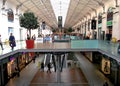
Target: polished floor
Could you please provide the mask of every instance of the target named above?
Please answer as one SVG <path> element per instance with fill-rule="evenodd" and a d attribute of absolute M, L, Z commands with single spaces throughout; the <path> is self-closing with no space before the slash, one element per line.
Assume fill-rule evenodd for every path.
<path fill-rule="evenodd" d="M 42 85 L 47 86 L 52 86 L 53 84 L 58 85 L 58 82 L 60 84 L 61 83 L 61 85 L 63 85 L 67 84 L 65 85 L 69 84 L 74 85 L 78 85 L 78 84 L 82 86 L 88 86 L 88 83 L 85 77 L 84 76 L 84 75 L 80 69 L 76 68 L 72 68 L 68 69 L 64 69 L 61 73 L 61 82 L 60 82 L 57 81 L 57 73 L 53 71 L 50 73 L 45 72 L 47 71 L 41 72 L 43 71 L 38 71 L 35 75 L 30 84 L 30 86 L 44 86 Z"/>

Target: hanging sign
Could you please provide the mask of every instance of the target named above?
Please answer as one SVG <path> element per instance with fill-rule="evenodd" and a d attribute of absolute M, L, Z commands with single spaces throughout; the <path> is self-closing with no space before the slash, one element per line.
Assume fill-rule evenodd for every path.
<path fill-rule="evenodd" d="M 62 16 L 58 16 L 58 28 L 62 28 Z"/>

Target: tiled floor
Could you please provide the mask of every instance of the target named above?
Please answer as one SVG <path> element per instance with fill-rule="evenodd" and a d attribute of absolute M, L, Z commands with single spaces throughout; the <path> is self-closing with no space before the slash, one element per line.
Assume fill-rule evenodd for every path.
<path fill-rule="evenodd" d="M 61 82 L 59 83 L 76 83 L 79 84 L 77 83 L 81 84 L 88 83 L 81 70 L 77 68 L 72 68 L 68 69 L 69 68 L 65 69 L 61 72 Z M 38 71 L 34 77 L 31 82 L 31 85 L 29 86 L 36 86 L 34 85 L 38 84 L 42 85 L 40 84 L 54 83 L 58 83 L 57 80 L 57 73 L 53 71 L 50 73 L 45 72 L 47 71 L 42 72 L 44 71 Z"/>

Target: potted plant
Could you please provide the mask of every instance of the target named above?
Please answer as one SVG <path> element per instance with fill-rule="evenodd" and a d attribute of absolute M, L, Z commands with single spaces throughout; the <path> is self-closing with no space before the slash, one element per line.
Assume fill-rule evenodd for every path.
<path fill-rule="evenodd" d="M 39 23 L 37 19 L 37 17 L 35 17 L 34 13 L 30 12 L 26 12 L 22 15 L 21 15 L 19 19 L 20 19 L 20 26 L 23 27 L 28 30 L 29 33 L 27 34 L 29 38 L 29 39 L 26 40 L 26 48 L 34 48 L 34 41 L 35 40 L 31 39 L 31 30 L 33 29 L 37 29 L 39 27 Z"/>
<path fill-rule="evenodd" d="M 68 29 L 68 33 L 70 33 L 71 34 L 74 30 L 73 31 L 72 27 L 69 27 Z"/>
<path fill-rule="evenodd" d="M 56 32 L 56 29 L 52 29 L 53 34 L 57 33 Z"/>
<path fill-rule="evenodd" d="M 72 37 L 72 32 L 75 30 L 71 27 L 68 28 L 68 32 L 70 35 L 70 39 L 74 39 L 73 35 Z"/>

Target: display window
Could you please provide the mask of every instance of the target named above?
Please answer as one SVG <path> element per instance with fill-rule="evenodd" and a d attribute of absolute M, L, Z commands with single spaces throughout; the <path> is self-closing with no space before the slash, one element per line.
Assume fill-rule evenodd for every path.
<path fill-rule="evenodd" d="M 34 52 L 30 52 L 29 54 L 28 52 L 29 61 L 31 61 L 32 60 L 34 56 Z"/>
<path fill-rule="evenodd" d="M 14 77 L 14 73 L 16 72 L 15 69 L 17 66 L 16 62 L 14 57 L 10 57 L 10 62 L 7 63 L 8 76 L 8 78 Z"/>
<path fill-rule="evenodd" d="M 26 62 L 26 59 L 25 54 L 22 54 L 19 58 L 19 65 L 21 71 L 25 66 Z"/>
<path fill-rule="evenodd" d="M 2 70 L 1 72 L 2 68 L 1 70 L 1 64 L 0 66 L 0 86 L 2 85 L 2 72 L 1 74 Z M 1 61 L 0 60 L 0 62 L 1 62 Z"/>
<path fill-rule="evenodd" d="M 105 74 L 110 74 L 110 60 L 108 59 L 103 58 L 102 61 L 102 72 Z"/>

